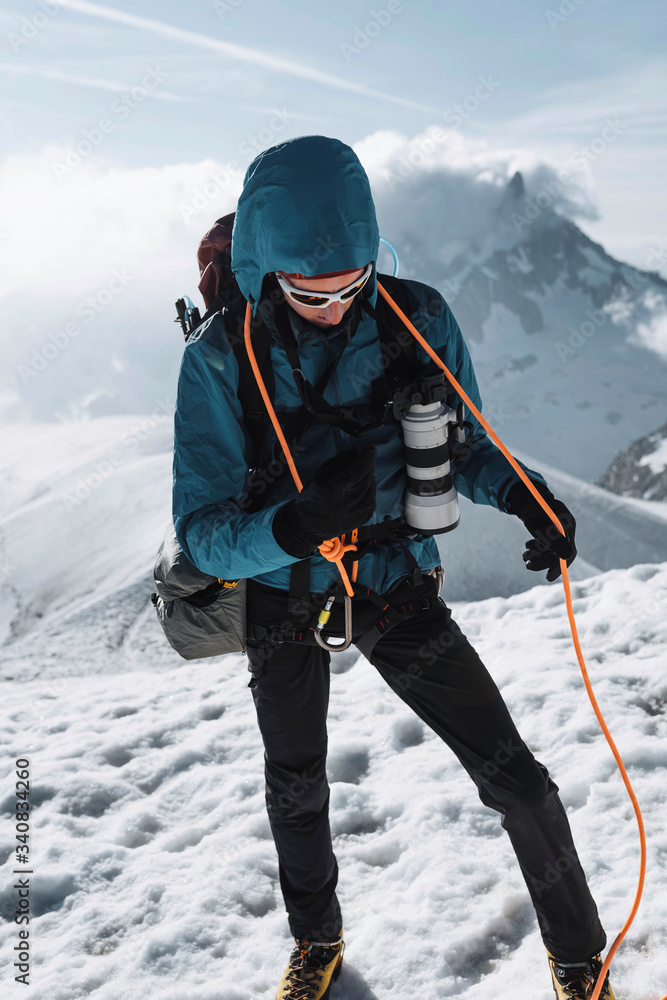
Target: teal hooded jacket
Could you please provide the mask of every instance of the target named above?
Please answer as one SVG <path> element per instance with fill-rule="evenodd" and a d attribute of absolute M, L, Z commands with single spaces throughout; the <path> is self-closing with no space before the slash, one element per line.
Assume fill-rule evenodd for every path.
<path fill-rule="evenodd" d="M 173 522 L 179 542 L 188 557 L 201 571 L 224 579 L 253 578 L 272 587 L 288 590 L 292 558 L 274 540 L 271 523 L 278 507 L 299 495 L 289 473 L 267 484 L 264 509 L 252 514 L 243 510 L 251 467 L 255 463 L 238 396 L 239 372 L 221 313 L 215 314 L 188 339 L 178 379 L 173 474 Z M 266 275 L 278 270 L 308 276 L 361 267 L 378 260 L 379 232 L 368 178 L 354 151 L 342 142 L 322 136 L 306 136 L 284 142 L 261 153 L 248 167 L 236 214 L 232 242 L 232 267 L 241 292 L 256 313 Z M 383 371 L 376 321 L 363 310 L 356 332 L 343 351 L 343 334 L 336 328 L 328 332 L 307 323 L 284 303 L 295 334 L 302 371 L 313 385 L 342 349 L 340 360 L 323 396 L 334 406 L 371 403 L 371 385 Z M 479 408 L 482 404 L 468 350 L 449 306 L 437 290 L 418 281 L 404 281 L 414 323 Z M 474 437 L 468 458 L 453 465 L 453 482 L 459 493 L 473 501 L 503 509 L 502 498 L 519 477 L 470 414 Z M 356 445 L 376 444 L 377 507 L 370 524 L 401 515 L 406 481 L 401 425 L 393 421 L 364 435 Z M 406 546 L 423 571 L 441 563 L 435 538 L 418 536 L 400 543 L 376 546 L 360 560 L 357 579 L 361 585 L 383 594 L 411 573 Z M 356 444 L 345 432 L 328 424 L 314 423 L 302 437 L 294 457 L 304 486 L 324 461 Z M 301 403 L 282 344 L 274 330 L 269 354 L 275 381 L 274 405 L 279 415 L 297 411 Z M 311 559 L 311 592 L 322 593 L 339 578 L 337 567 L 316 553 Z M 261 465 L 281 453 L 272 428 L 262 448 Z M 378 298 L 375 266 L 366 291 L 372 306 Z M 526 468 L 529 477 L 544 483 L 542 476 Z M 428 363 L 427 354 L 418 346 L 419 361 Z"/>

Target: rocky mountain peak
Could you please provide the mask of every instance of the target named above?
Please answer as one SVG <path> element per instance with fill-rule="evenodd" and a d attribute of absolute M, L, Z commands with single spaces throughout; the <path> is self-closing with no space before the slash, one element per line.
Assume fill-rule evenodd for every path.
<path fill-rule="evenodd" d="M 508 185 L 508 191 L 517 200 L 521 198 L 525 195 L 525 188 L 523 178 L 520 171 L 516 171 Z"/>
<path fill-rule="evenodd" d="M 608 468 L 596 483 L 598 485 L 619 495 L 658 501 L 667 501 L 667 423 L 656 431 L 637 440 L 626 450 L 617 454 Z"/>

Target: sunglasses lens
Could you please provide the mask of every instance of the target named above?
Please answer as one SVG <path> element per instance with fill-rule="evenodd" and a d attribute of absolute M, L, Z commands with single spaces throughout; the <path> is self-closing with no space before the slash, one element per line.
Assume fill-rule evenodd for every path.
<path fill-rule="evenodd" d="M 321 306 L 325 304 L 329 301 L 327 297 L 309 295 L 305 293 L 301 293 L 291 290 L 290 293 L 292 299 L 302 304 L 313 306 Z"/>
<path fill-rule="evenodd" d="M 370 276 L 370 272 L 366 275 L 362 276 L 358 282 L 347 292 L 341 297 L 343 301 L 347 301 L 356 295 L 365 285 L 367 281 Z"/>
<path fill-rule="evenodd" d="M 362 281 L 353 288 L 341 296 L 343 301 L 347 301 L 352 298 L 358 293 L 365 283 L 365 281 Z"/>

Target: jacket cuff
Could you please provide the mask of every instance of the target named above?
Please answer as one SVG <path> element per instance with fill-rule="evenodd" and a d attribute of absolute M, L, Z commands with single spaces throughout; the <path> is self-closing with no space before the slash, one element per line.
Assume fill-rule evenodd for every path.
<path fill-rule="evenodd" d="M 507 513 L 519 517 L 522 521 L 530 509 L 535 507 L 537 502 L 529 490 L 522 481 L 517 479 L 506 490 L 503 501 L 503 510 Z M 549 504 L 555 499 L 548 487 L 540 481 L 531 478 L 530 481 Z"/>

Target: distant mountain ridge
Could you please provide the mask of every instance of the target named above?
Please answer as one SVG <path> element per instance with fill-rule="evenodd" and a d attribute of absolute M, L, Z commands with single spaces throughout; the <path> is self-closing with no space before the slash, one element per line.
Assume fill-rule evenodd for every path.
<path fill-rule="evenodd" d="M 526 334 L 538 333 L 545 329 L 546 317 L 535 296 L 546 296 L 550 287 L 562 281 L 567 289 L 583 292 L 590 297 L 592 309 L 602 309 L 650 286 L 667 294 L 667 282 L 655 271 L 644 271 L 616 260 L 590 238 L 573 222 L 547 207 L 541 208 L 527 195 L 521 173 L 517 172 L 509 183 L 507 190 L 496 211 L 500 232 L 511 241 L 492 250 L 482 260 L 471 262 L 464 252 L 452 260 L 450 267 L 455 273 L 451 281 L 462 289 L 456 307 L 470 339 L 480 341 L 484 339 L 484 324 L 490 319 L 493 303 L 501 304 L 515 314 Z"/>
<path fill-rule="evenodd" d="M 404 214 L 392 239 L 401 249 L 402 274 L 436 286 L 447 299 L 470 348 L 487 413 L 506 442 L 584 480 L 595 481 L 618 451 L 661 424 L 667 414 L 667 282 L 656 271 L 642 270 L 615 259 L 538 195 L 532 196 L 520 172 L 503 188 L 498 188 L 494 203 L 468 224 L 460 201 L 474 209 L 476 196 L 464 191 L 438 212 L 433 207 L 434 197 L 414 196 L 409 220 Z M 650 349 L 664 339 L 664 353 Z M 430 191 L 436 191 L 436 179 L 430 179 Z"/>
<path fill-rule="evenodd" d="M 622 496 L 633 497 L 656 501 L 667 501 L 667 422 L 653 433 L 637 440 L 627 449 L 616 456 L 608 468 L 598 481 L 597 485 Z"/>

